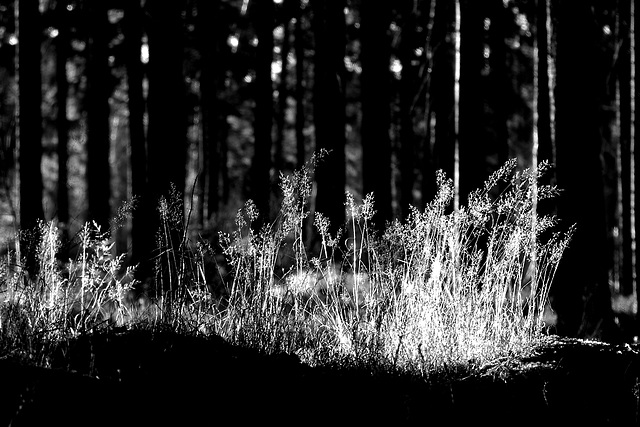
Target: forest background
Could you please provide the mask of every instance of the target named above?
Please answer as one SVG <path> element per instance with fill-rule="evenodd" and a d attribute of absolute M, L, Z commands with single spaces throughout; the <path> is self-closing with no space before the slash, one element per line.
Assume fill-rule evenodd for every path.
<path fill-rule="evenodd" d="M 0 221 L 2 254 L 18 253 L 29 267 L 28 232 L 42 219 L 55 220 L 67 239 L 92 220 L 107 230 L 126 206 L 135 207 L 114 232 L 114 252 L 129 254 L 131 264 L 140 263 L 139 275 L 148 274 L 147 262 L 154 254 L 158 199 L 174 190 L 183 197 L 190 234 L 216 243 L 217 232 L 232 229 L 236 213 L 248 198 L 254 199 L 263 223 L 274 220 L 281 198 L 277 177 L 302 167 L 315 151 L 329 150 L 316 169 L 312 212 L 322 212 L 330 219 L 333 233 L 345 222 L 344 193 L 349 190 L 358 200 L 373 191 L 378 229 L 395 218 L 406 218 L 412 205 L 422 209 L 436 194 L 436 170 L 442 169 L 456 182 L 456 207 L 466 205 L 466 197 L 509 158 L 515 157 L 522 169 L 548 160 L 554 167 L 545 179 L 563 190 L 559 198 L 538 208 L 558 215 L 562 225 L 576 224 L 576 234 L 562 261 L 551 292 L 555 332 L 567 336 L 634 339 L 637 335 L 637 213 L 636 138 L 636 17 L 634 0 L 413 0 L 368 2 L 359 0 L 212 0 L 138 1 L 0 0 Z M 315 245 L 310 225 L 306 245 Z"/>

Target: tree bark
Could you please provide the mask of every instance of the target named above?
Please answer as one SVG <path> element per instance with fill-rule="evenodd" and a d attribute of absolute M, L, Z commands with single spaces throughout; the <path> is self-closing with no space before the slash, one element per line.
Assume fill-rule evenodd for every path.
<path fill-rule="evenodd" d="M 295 93 L 296 99 L 296 121 L 295 126 L 296 144 L 297 166 L 298 169 L 302 168 L 306 160 L 306 154 L 305 149 L 306 145 L 306 141 L 304 133 L 305 121 L 306 122 L 304 105 L 306 92 L 305 87 L 304 74 L 305 70 L 304 66 L 305 62 L 304 39 L 304 34 L 302 26 L 303 13 L 303 9 L 298 5 L 296 21 L 294 32 L 294 48 L 296 59 L 296 89 Z"/>
<path fill-rule="evenodd" d="M 391 14 L 389 1 L 383 0 L 377 3 L 363 1 L 361 5 L 361 62 L 362 66 L 361 83 L 362 122 L 361 127 L 363 158 L 363 194 L 373 193 L 375 200 L 374 208 L 376 212 L 373 221 L 375 227 L 381 230 L 392 217 L 391 160 L 392 153 L 390 135 L 391 113 L 390 109 L 391 95 L 390 78 L 390 42 L 387 32 L 389 28 Z"/>
<path fill-rule="evenodd" d="M 87 177 L 88 219 L 97 223 L 103 231 L 108 230 L 110 215 L 110 173 L 109 156 L 110 140 L 109 123 L 110 111 L 109 100 L 112 81 L 108 61 L 108 44 L 107 35 L 108 19 L 106 5 L 99 2 L 90 2 L 86 4 L 89 36 L 87 72 L 87 106 Z"/>
<path fill-rule="evenodd" d="M 601 157 L 602 141 L 599 128 L 599 106 L 597 100 L 604 90 L 605 80 L 597 43 L 597 36 L 600 29 L 595 22 L 590 2 L 561 0 L 557 4 L 557 84 L 556 88 L 557 184 L 564 191 L 558 201 L 558 215 L 565 224 L 575 224 L 577 228 L 574 236 L 560 263 L 552 289 L 552 305 L 558 316 L 556 328 L 558 333 L 565 336 L 596 337 L 613 340 L 617 333 L 613 320 L 606 262 L 606 228 Z"/>
<path fill-rule="evenodd" d="M 150 256 L 153 240 L 149 238 L 153 235 L 152 222 L 149 221 L 147 215 L 151 208 L 147 207 L 148 199 L 146 138 L 144 122 L 145 104 L 143 92 L 143 85 L 144 69 L 141 60 L 141 51 L 143 31 L 143 18 L 141 4 L 137 1 L 126 1 L 125 6 L 123 23 L 125 58 L 127 73 L 128 106 L 129 112 L 128 119 L 130 143 L 130 160 L 131 174 L 130 189 L 132 197 L 136 199 L 136 205 L 133 213 L 131 237 L 132 243 L 132 260 L 134 264 L 140 263 Z"/>
<path fill-rule="evenodd" d="M 38 0 L 23 0 L 17 2 L 16 9 L 18 13 L 18 62 L 17 67 L 19 94 L 19 106 L 17 120 L 18 132 L 20 192 L 20 228 L 23 233 L 20 240 L 20 254 L 25 259 L 27 271 L 33 272 L 36 262 L 36 240 L 29 238 L 28 232 L 32 231 L 38 226 L 38 220 L 44 220 L 42 200 L 42 193 L 43 187 L 41 165 L 42 154 L 41 73 L 41 45 L 40 41 L 41 27 L 39 4 Z"/>
<path fill-rule="evenodd" d="M 64 240 L 68 238 L 69 206 L 68 179 L 68 170 L 67 166 L 68 156 L 68 141 L 69 123 L 67 119 L 67 101 L 69 86 L 67 78 L 66 66 L 70 48 L 69 27 L 67 16 L 67 1 L 61 1 L 56 4 L 55 12 L 58 23 L 59 33 L 55 40 L 56 56 L 56 94 L 57 114 L 56 118 L 57 138 L 58 172 L 57 195 L 57 214 L 59 227 L 62 231 Z"/>
<path fill-rule="evenodd" d="M 313 94 L 314 98 L 314 116 L 316 140 L 316 148 L 329 150 L 329 155 L 318 166 L 316 173 L 317 188 L 316 209 L 330 220 L 332 234 L 344 225 L 345 216 L 344 199 L 346 175 L 345 166 L 345 146 L 346 142 L 345 129 L 345 74 L 344 59 L 346 44 L 346 25 L 344 15 L 345 2 L 332 0 L 313 0 L 313 28 L 315 40 L 314 74 L 315 78 Z"/>
<path fill-rule="evenodd" d="M 273 51 L 274 5 L 272 1 L 259 1 L 251 4 L 254 24 L 258 41 L 256 56 L 256 76 L 254 84 L 255 104 L 254 139 L 254 154 L 251 167 L 251 197 L 255 203 L 260 213 L 259 219 L 255 225 L 259 227 L 270 219 L 271 184 L 273 109 L 273 91 L 271 75 L 271 66 L 273 58 Z"/>

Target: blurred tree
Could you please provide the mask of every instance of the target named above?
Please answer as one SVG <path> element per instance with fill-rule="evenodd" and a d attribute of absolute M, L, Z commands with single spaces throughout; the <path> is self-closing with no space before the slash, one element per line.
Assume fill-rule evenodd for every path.
<path fill-rule="evenodd" d="M 460 174 L 459 179 L 460 205 L 466 205 L 467 194 L 481 186 L 488 175 L 486 158 L 487 142 L 484 138 L 484 105 L 482 72 L 484 67 L 484 35 L 483 31 L 484 15 L 484 5 L 474 0 L 461 0 L 460 45 L 460 93 L 459 166 Z"/>
<path fill-rule="evenodd" d="M 363 0 L 360 6 L 361 22 L 361 62 L 362 66 L 361 83 L 361 104 L 362 118 L 361 127 L 362 149 L 362 178 L 364 195 L 374 192 L 376 214 L 373 219 L 375 227 L 381 230 L 392 217 L 391 164 L 391 142 L 390 138 L 391 106 L 390 38 L 388 32 L 391 16 L 391 6 L 388 0 L 375 3 Z"/>
<path fill-rule="evenodd" d="M 338 0 L 312 0 L 313 16 L 312 23 L 315 43 L 313 100 L 316 143 L 316 149 L 325 149 L 329 151 L 328 155 L 318 166 L 316 173 L 317 187 L 316 210 L 325 215 L 330 221 L 332 234 L 344 225 L 345 216 L 344 199 L 346 175 L 345 168 L 345 70 L 344 63 L 346 40 L 346 28 L 344 12 L 346 4 Z"/>
<path fill-rule="evenodd" d="M 615 328 L 611 306 L 606 257 L 606 231 L 601 157 L 602 141 L 598 127 L 599 119 L 598 97 L 602 94 L 605 82 L 597 45 L 600 28 L 595 25 L 591 1 L 580 2 L 565 0 L 560 0 L 557 4 L 557 82 L 556 88 L 557 184 L 564 191 L 558 201 L 558 216 L 568 224 L 576 224 L 577 229 L 570 246 L 560 263 L 552 290 L 552 305 L 558 316 L 557 333 L 566 336 L 595 336 L 606 339 L 615 339 Z M 581 166 L 577 172 L 576 165 Z"/>
<path fill-rule="evenodd" d="M 424 93 L 425 111 L 424 117 L 425 125 L 425 135 L 422 144 L 422 149 L 421 166 L 420 168 L 422 181 L 421 188 L 422 207 L 426 206 L 435 196 L 437 191 L 435 175 L 435 167 L 436 161 L 434 147 L 436 142 L 434 125 L 436 121 L 435 106 L 432 100 L 433 87 L 434 52 L 435 46 L 434 31 L 436 15 L 436 8 L 437 4 L 436 0 L 430 0 L 428 7 L 428 19 L 426 25 L 426 40 L 424 46 L 424 64 L 422 65 L 420 74 Z"/>
<path fill-rule="evenodd" d="M 223 47 L 226 41 L 225 27 L 222 17 L 221 5 L 218 1 L 204 0 L 198 0 L 198 24 L 199 47 L 201 58 L 201 76 L 200 81 L 203 149 L 205 168 L 200 179 L 205 189 L 205 217 L 209 220 L 218 212 L 220 201 L 220 175 L 221 171 L 220 138 L 223 126 L 221 104 L 218 98 L 219 84 L 224 84 L 225 70 L 222 59 Z"/>
<path fill-rule="evenodd" d="M 58 172 L 57 195 L 57 214 L 59 225 L 64 235 L 63 240 L 67 238 L 66 234 L 68 230 L 69 214 L 68 173 L 67 165 L 68 159 L 68 142 L 69 126 L 67 115 L 68 82 L 66 69 L 70 43 L 70 24 L 68 20 L 67 1 L 61 0 L 55 4 L 55 12 L 58 34 L 55 40 L 56 52 L 56 101 L 57 109 L 56 118 L 57 138 Z"/>
<path fill-rule="evenodd" d="M 110 139 L 109 121 L 110 113 L 109 98 L 111 94 L 112 82 L 108 59 L 108 25 L 107 4 L 100 2 L 87 2 L 84 6 L 86 10 L 88 36 L 87 87 L 86 98 L 87 124 L 87 177 L 88 219 L 96 222 L 104 230 L 108 229 L 111 214 L 110 209 L 110 166 L 109 161 Z"/>
<path fill-rule="evenodd" d="M 414 131 L 413 116 L 414 99 L 418 90 L 416 86 L 417 75 L 414 63 L 415 57 L 418 4 L 417 0 L 403 0 L 398 7 L 401 21 L 400 43 L 398 55 L 402 69 L 400 78 L 399 99 L 400 129 L 400 190 L 399 199 L 401 217 L 406 218 L 409 213 L 409 206 L 414 204 L 413 195 L 413 189 L 415 181 L 415 173 L 416 135 Z"/>
<path fill-rule="evenodd" d="M 19 91 L 19 110 L 17 115 L 20 181 L 20 229 L 25 233 L 34 230 L 40 220 L 44 219 L 42 202 L 43 198 L 43 187 L 41 166 L 42 154 L 42 120 L 41 105 L 42 99 L 41 86 L 41 36 L 42 32 L 38 0 L 23 0 L 18 2 L 16 7 L 18 22 L 16 26 L 18 41 L 18 59 L 17 68 Z M 37 249 L 29 246 L 37 243 L 27 235 L 22 233 L 20 255 L 25 258 L 27 271 L 31 271 L 35 268 Z"/>
<path fill-rule="evenodd" d="M 255 81 L 253 85 L 253 90 L 255 103 L 254 136 L 254 153 L 251 168 L 251 197 L 254 201 L 260 213 L 260 218 L 256 224 L 259 227 L 270 219 L 270 208 L 271 184 L 273 109 L 273 91 L 271 73 L 271 69 L 273 58 L 273 51 L 274 7 L 273 0 L 252 2 L 251 7 L 252 20 L 257 38 L 257 45 L 255 69 Z"/>
<path fill-rule="evenodd" d="M 137 201 L 132 220 L 132 261 L 137 264 L 150 255 L 154 240 L 149 238 L 153 235 L 154 230 L 150 228 L 153 223 L 149 220 L 147 215 L 153 207 L 146 207 L 149 197 L 147 183 L 147 152 L 144 121 L 145 106 L 143 92 L 143 84 L 144 70 L 141 58 L 143 30 L 143 13 L 140 1 L 126 1 L 124 5 L 123 31 L 124 35 L 124 60 L 127 72 L 127 92 L 128 118 L 130 145 L 131 182 L 131 194 Z"/>
<path fill-rule="evenodd" d="M 297 5 L 296 12 L 297 10 L 294 34 L 294 48 L 296 60 L 296 66 L 295 70 L 296 82 L 295 96 L 296 102 L 296 116 L 295 125 L 297 168 L 300 169 L 304 165 L 306 158 L 305 148 L 306 146 L 306 139 L 304 134 L 305 120 L 305 112 L 304 103 L 306 90 L 305 89 L 305 50 L 304 45 L 303 10 L 298 0 L 294 0 Z"/>

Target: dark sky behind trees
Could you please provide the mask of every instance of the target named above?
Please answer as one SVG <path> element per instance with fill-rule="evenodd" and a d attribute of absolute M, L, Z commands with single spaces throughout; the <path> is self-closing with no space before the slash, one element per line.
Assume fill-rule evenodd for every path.
<path fill-rule="evenodd" d="M 128 223 L 115 234 L 118 251 L 128 251 L 134 262 L 143 262 L 152 255 L 159 220 L 156 204 L 174 188 L 183 195 L 191 232 L 215 239 L 216 231 L 232 228 L 236 211 L 249 197 L 256 202 L 262 223 L 274 220 L 279 207 L 278 177 L 300 167 L 319 149 L 329 150 L 317 169 L 313 209 L 328 216 L 335 232 L 345 221 L 345 189 L 359 199 L 374 192 L 377 230 L 393 219 L 406 217 L 410 206 L 423 207 L 435 195 L 435 170 L 442 169 L 457 182 L 461 202 L 507 159 L 515 156 L 523 169 L 546 159 L 556 165 L 548 180 L 564 190 L 557 203 L 540 205 L 542 210 L 558 213 L 563 225 L 577 224 L 575 239 L 560 267 L 552 293 L 552 303 L 558 316 L 557 331 L 568 336 L 611 336 L 631 318 L 611 309 L 636 297 L 636 201 L 635 114 L 635 0 L 487 0 L 413 0 L 369 2 L 361 0 L 188 0 L 170 1 L 0 0 L 0 229 L 4 243 L 19 229 L 33 229 L 38 219 L 57 220 L 65 234 L 72 235 L 89 219 L 107 228 L 122 203 L 135 200 L 136 207 Z M 538 139 L 537 157 L 533 146 L 534 124 Z M 26 237 L 21 246 L 23 256 L 28 253 Z"/>

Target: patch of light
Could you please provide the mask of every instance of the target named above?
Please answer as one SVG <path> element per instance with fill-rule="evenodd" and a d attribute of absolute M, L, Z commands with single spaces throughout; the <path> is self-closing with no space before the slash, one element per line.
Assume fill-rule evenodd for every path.
<path fill-rule="evenodd" d="M 491 19 L 487 17 L 484 21 L 484 30 L 487 31 L 490 29 L 491 23 Z"/>
<path fill-rule="evenodd" d="M 75 7 L 73 4 L 68 4 L 66 7 L 67 11 L 73 11 Z"/>
<path fill-rule="evenodd" d="M 241 8 L 241 15 L 245 15 L 247 12 L 249 0 L 243 0 L 243 2 Z"/>
<path fill-rule="evenodd" d="M 18 39 L 16 35 L 15 34 L 11 34 L 9 37 L 8 42 L 10 45 L 14 46 L 18 44 Z"/>
<path fill-rule="evenodd" d="M 124 11 L 120 9 L 110 9 L 108 12 L 108 19 L 111 24 L 114 24 L 120 21 L 124 16 Z"/>
<path fill-rule="evenodd" d="M 47 35 L 51 38 L 56 38 L 59 34 L 59 30 L 56 28 L 52 27 L 48 27 L 46 31 Z"/>
<path fill-rule="evenodd" d="M 257 47 L 259 42 L 258 38 L 254 36 L 250 41 L 250 43 L 253 47 Z"/>
<path fill-rule="evenodd" d="M 395 58 L 391 61 L 390 69 L 396 78 L 401 78 L 402 69 L 403 69 L 402 65 L 399 59 Z"/>
<path fill-rule="evenodd" d="M 422 56 L 423 52 L 424 52 L 424 48 L 420 47 L 419 47 L 414 50 L 414 52 L 415 56 L 419 56 L 418 57 Z"/>
<path fill-rule="evenodd" d="M 483 55 L 485 59 L 489 59 L 490 55 L 490 50 L 491 50 L 489 46 L 487 45 L 485 45 Z"/>
<path fill-rule="evenodd" d="M 271 65 L 271 75 L 272 81 L 275 81 L 280 74 L 282 73 L 283 67 L 281 59 L 276 61 L 273 61 Z"/>
<path fill-rule="evenodd" d="M 284 26 L 280 25 L 276 27 L 275 27 L 273 31 L 273 35 L 276 40 L 282 40 L 284 37 Z"/>
<path fill-rule="evenodd" d="M 251 83 L 254 79 L 254 75 L 253 77 L 252 73 L 247 73 L 249 74 L 245 75 L 244 79 L 243 79 L 245 83 Z"/>
<path fill-rule="evenodd" d="M 148 43 L 144 42 L 141 46 L 140 59 L 143 64 L 147 64 L 149 62 L 150 56 L 149 51 L 149 47 Z"/>
<path fill-rule="evenodd" d="M 239 43 L 239 38 L 237 34 L 232 34 L 228 36 L 227 42 L 228 46 L 230 46 L 233 53 L 236 53 L 238 49 Z"/>
<path fill-rule="evenodd" d="M 399 28 L 395 21 L 392 21 L 389 26 L 389 29 L 394 32 L 395 32 L 399 30 Z"/>
<path fill-rule="evenodd" d="M 608 36 L 611 35 L 611 29 L 609 25 L 604 25 L 602 30 L 604 34 L 604 35 Z"/>
<path fill-rule="evenodd" d="M 274 3 L 277 4 L 282 4 L 283 2 L 283 0 L 274 0 Z"/>

